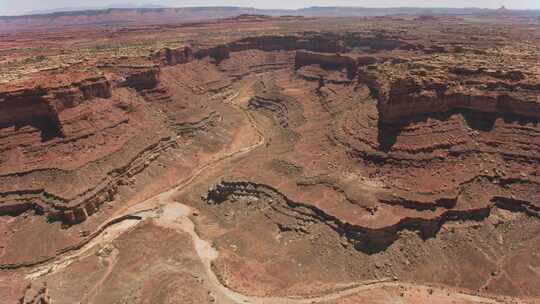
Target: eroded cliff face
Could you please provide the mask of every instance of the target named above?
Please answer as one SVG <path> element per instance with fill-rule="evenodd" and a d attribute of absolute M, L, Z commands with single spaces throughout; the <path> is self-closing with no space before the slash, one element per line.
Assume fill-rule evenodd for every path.
<path fill-rule="evenodd" d="M 4 129 L 13 128 L 18 129 L 24 126 L 31 126 L 41 131 L 41 138 L 45 141 L 55 137 L 63 137 L 62 124 L 58 115 L 66 109 L 75 107 L 80 104 L 95 98 L 107 98 L 111 97 L 111 87 L 109 82 L 103 77 L 97 77 L 92 77 L 76 82 L 58 86 L 43 87 L 41 86 L 17 89 L 0 93 L 0 128 Z"/>
<path fill-rule="evenodd" d="M 394 64 L 390 63 L 377 67 L 378 71 L 368 70 L 363 70 L 358 78 L 370 87 L 372 93 L 378 100 L 378 107 L 382 121 L 390 123 L 411 117 L 433 113 L 445 113 L 457 110 L 466 110 L 492 114 L 500 116 L 517 116 L 529 119 L 538 119 L 540 103 L 538 99 L 538 79 L 536 75 L 524 75 L 521 71 L 511 70 L 505 71 L 482 68 L 466 72 L 466 68 L 454 67 L 444 68 L 438 67 L 424 68 L 421 63 L 415 62 L 400 64 Z"/>
<path fill-rule="evenodd" d="M 268 52 L 277 51 L 289 51 L 304 50 L 312 52 L 327 53 L 347 53 L 360 48 L 376 51 L 380 50 L 407 49 L 412 48 L 412 45 L 397 38 L 388 37 L 383 34 L 379 34 L 379 37 L 373 37 L 369 34 L 351 33 L 347 34 L 323 33 L 305 33 L 301 35 L 279 36 L 266 36 L 250 37 L 209 48 L 199 49 L 193 53 L 196 58 L 212 57 L 219 62 L 230 57 L 230 52 L 237 52 L 255 49 Z M 342 62 L 343 58 L 335 60 Z M 302 56 L 306 56 L 304 52 Z"/>
<path fill-rule="evenodd" d="M 153 54 L 150 57 L 159 64 L 168 65 L 174 65 L 186 63 L 193 60 L 193 50 L 188 46 L 173 49 L 169 48 L 164 48 Z"/>
<path fill-rule="evenodd" d="M 144 67 L 139 69 L 135 69 L 128 74 L 125 79 L 124 85 L 131 88 L 138 90 L 150 89 L 154 88 L 158 85 L 159 81 L 159 71 L 160 71 L 158 67 Z"/>
<path fill-rule="evenodd" d="M 298 68 L 308 65 L 319 65 L 323 68 L 329 70 L 340 70 L 347 69 L 347 77 L 351 79 L 355 78 L 358 68 L 358 64 L 354 58 L 347 56 L 343 56 L 339 54 L 331 54 L 318 53 L 303 51 L 297 51 L 295 57 L 295 67 Z"/>
<path fill-rule="evenodd" d="M 113 90 L 114 85 L 102 75 L 72 75 L 71 82 L 54 75 L 47 77 L 34 79 L 32 83 L 41 83 L 40 85 L 20 84 L 1 93 L 0 100 L 0 142 L 3 148 L 0 152 L 0 178 L 2 182 L 0 198 L 2 202 L 0 208 L 2 214 L 18 215 L 30 209 L 54 219 L 73 224 L 83 221 L 89 214 L 93 214 L 103 202 L 112 200 L 116 191 L 116 182 L 112 175 L 99 182 L 100 174 L 106 166 L 95 171 L 95 179 L 83 177 L 87 184 L 78 185 L 76 180 L 87 165 L 119 149 L 129 141 L 134 139 L 133 132 L 142 127 L 129 120 L 138 105 L 132 94 L 122 89 Z M 147 86 L 155 79 L 150 71 L 131 83 L 135 86 Z M 69 176 L 76 179 L 72 187 L 53 187 L 53 180 L 57 178 L 70 180 Z M 109 136 L 116 137 L 116 142 L 103 140 Z"/>

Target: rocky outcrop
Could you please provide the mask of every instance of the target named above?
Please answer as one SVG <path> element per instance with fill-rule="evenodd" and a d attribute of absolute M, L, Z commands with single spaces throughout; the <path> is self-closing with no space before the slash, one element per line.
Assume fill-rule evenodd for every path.
<path fill-rule="evenodd" d="M 396 66 L 389 69 L 376 71 L 364 70 L 360 74 L 359 80 L 368 85 L 372 91 L 372 95 L 378 99 L 378 107 L 381 121 L 387 123 L 395 123 L 405 118 L 433 113 L 445 113 L 457 110 L 467 110 L 504 116 L 517 116 L 536 120 L 540 119 L 540 99 L 536 88 L 538 84 L 536 79 L 525 79 L 524 73 L 517 71 L 496 71 L 488 72 L 457 67 L 448 70 L 438 69 L 428 74 L 409 72 L 399 74 L 391 70 L 400 68 Z M 461 76 L 468 76 L 464 80 Z"/>
<path fill-rule="evenodd" d="M 471 208 L 458 208 L 443 202 L 443 209 L 432 213 L 428 216 L 420 213 L 416 216 L 406 216 L 387 226 L 377 227 L 348 221 L 343 219 L 327 210 L 309 203 L 294 201 L 277 189 L 268 185 L 242 181 L 222 181 L 210 188 L 203 200 L 209 204 L 218 206 L 228 201 L 233 202 L 244 199 L 261 204 L 269 204 L 271 208 L 278 212 L 295 218 L 310 217 L 314 220 L 325 223 L 340 235 L 345 237 L 354 245 L 356 249 L 368 253 L 375 253 L 385 249 L 399 237 L 399 232 L 404 230 L 417 231 L 420 236 L 425 239 L 435 237 L 443 224 L 449 221 L 456 221 L 471 220 L 480 221 L 489 216 L 492 207 L 497 206 L 516 212 L 522 212 L 536 216 L 540 216 L 539 207 L 527 201 L 523 201 L 511 208 L 503 202 L 508 200 L 497 196 L 481 205 Z M 417 208 L 413 203 L 409 208 Z M 424 209 L 419 207 L 419 211 Z"/>
<path fill-rule="evenodd" d="M 17 216 L 27 211 L 32 210 L 41 215 L 45 215 L 50 221 L 59 221 L 67 225 L 73 225 L 85 221 L 88 217 L 97 212 L 104 203 L 114 201 L 119 186 L 129 184 L 132 179 L 148 167 L 161 155 L 167 151 L 179 147 L 175 138 L 167 136 L 158 139 L 156 143 L 148 146 L 138 153 L 124 165 L 118 166 L 107 174 L 98 184 L 72 198 L 63 197 L 52 193 L 45 189 L 19 189 L 15 191 L 0 192 L 0 215 L 8 215 Z M 212 112 L 199 122 L 174 124 L 170 127 L 179 135 L 192 138 L 197 132 L 207 132 L 217 125 L 222 119 L 221 115 L 216 112 Z M 9 175 L 0 177 L 9 179 Z"/>
<path fill-rule="evenodd" d="M 193 49 L 188 46 L 175 49 L 165 48 L 153 53 L 149 58 L 158 65 L 173 65 L 186 63 L 196 59 L 211 58 L 217 64 L 231 57 L 231 53 L 252 50 L 258 50 L 267 52 L 280 51 L 297 51 L 295 67 L 299 68 L 305 65 L 318 64 L 324 68 L 333 69 L 346 69 L 348 77 L 352 80 L 356 75 L 358 66 L 370 65 L 379 61 L 373 56 L 354 56 L 343 55 L 339 53 L 347 53 L 354 49 L 367 47 L 376 50 L 390 50 L 398 48 L 406 48 L 410 45 L 395 38 L 390 38 L 383 35 L 375 36 L 366 36 L 359 34 L 349 34 L 341 35 L 329 33 L 304 33 L 303 35 L 263 36 L 249 37 L 227 43 L 204 48 Z M 154 88 L 159 80 L 154 68 L 132 73 L 126 77 L 126 85 L 140 90 Z"/>
<path fill-rule="evenodd" d="M 102 225 L 95 231 L 76 244 L 63 248 L 57 251 L 55 255 L 51 256 L 40 257 L 34 260 L 21 262 L 10 264 L 0 264 L 0 270 L 12 270 L 37 266 L 45 263 L 50 262 L 61 256 L 73 251 L 81 249 L 83 247 L 107 230 L 110 227 L 124 221 L 131 220 L 142 220 L 142 217 L 135 215 L 124 215 L 112 219 Z M 25 296 L 20 300 L 22 301 L 28 296 Z M 35 302 L 28 302 L 33 304 Z M 43 302 L 36 302 L 41 304 Z M 26 301 L 21 303 L 27 303 Z M 42 294 L 41 292 L 38 293 Z"/>
<path fill-rule="evenodd" d="M 28 210 L 32 209 L 41 214 L 45 214 L 51 221 L 60 221 L 68 225 L 72 225 L 85 221 L 87 217 L 97 212 L 102 204 L 114 200 L 119 185 L 127 183 L 129 179 L 141 172 L 147 167 L 164 151 L 172 148 L 177 144 L 172 138 L 164 138 L 157 144 L 149 147 L 145 150 L 141 152 L 124 167 L 118 168 L 111 172 L 95 187 L 73 199 L 69 199 L 63 198 L 48 192 L 44 189 L 28 190 L 21 190 L 14 192 L 8 192 L 0 193 L 0 215 L 18 215 Z"/>
<path fill-rule="evenodd" d="M 306 65 L 311 65 L 316 64 L 321 66 L 322 68 L 330 70 L 347 70 L 347 75 L 350 80 L 356 77 L 358 66 L 356 61 L 351 57 L 338 54 L 329 54 L 317 53 L 305 51 L 297 51 L 295 58 L 295 68 L 299 68 Z"/>
<path fill-rule="evenodd" d="M 303 50 L 318 53 L 330 53 L 337 57 L 336 53 L 347 53 L 357 48 L 371 48 L 374 50 L 392 50 L 398 48 L 412 48 L 410 45 L 398 39 L 381 36 L 380 37 L 366 36 L 359 34 L 347 34 L 343 35 L 328 33 L 305 33 L 302 35 L 278 36 L 264 36 L 250 37 L 208 48 L 203 48 L 194 52 L 194 58 L 201 59 L 207 57 L 211 57 L 218 63 L 225 59 L 229 58 L 231 52 L 238 52 L 248 50 L 258 50 L 270 52 L 275 51 L 290 51 Z M 357 61 L 362 64 L 369 64 L 373 59 L 368 56 Z M 344 59 L 338 59 L 339 62 Z"/>
<path fill-rule="evenodd" d="M 41 287 L 36 289 L 29 285 L 27 288 L 25 295 L 19 300 L 18 304 L 53 304 L 54 302 L 51 298 L 48 291 L 47 285 L 46 284 Z"/>
<path fill-rule="evenodd" d="M 72 75 L 70 83 L 63 82 L 61 78 L 40 79 L 42 85 L 31 88 L 25 87 L 6 90 L 0 94 L 0 158 L 1 169 L 0 176 L 2 186 L 0 190 L 0 215 L 18 215 L 30 210 L 66 224 L 75 224 L 83 221 L 90 215 L 96 212 L 103 203 L 114 199 L 118 185 L 144 169 L 164 150 L 171 148 L 177 142 L 162 134 L 148 142 L 146 148 L 143 143 L 144 139 L 140 139 L 139 150 L 126 154 L 135 156 L 125 166 L 116 164 L 109 171 L 96 169 L 96 175 L 84 181 L 92 181 L 91 186 L 74 183 L 71 189 L 78 189 L 83 193 L 67 195 L 58 195 L 58 188 L 51 192 L 48 181 L 63 176 L 69 176 L 77 178 L 81 168 L 97 159 L 105 161 L 107 156 L 117 151 L 138 132 L 138 126 L 131 124 L 129 116 L 136 106 L 136 100 L 129 100 L 135 93 L 125 89 L 120 89 L 120 95 L 113 96 L 112 87 L 109 81 L 103 76 L 85 76 Z M 157 81 L 157 70 L 142 70 L 127 77 L 126 84 L 138 88 L 150 86 L 152 82 Z M 24 180 L 24 184 L 14 187 L 9 182 L 20 183 Z"/>
<path fill-rule="evenodd" d="M 169 66 L 186 63 L 194 59 L 192 48 L 186 46 L 174 49 L 168 48 L 164 48 L 155 53 L 151 55 L 151 59 L 155 62 L 160 65 L 167 65 Z"/>
<path fill-rule="evenodd" d="M 80 91 L 84 101 L 95 97 L 104 98 L 108 98 L 112 95 L 110 82 L 106 78 L 102 76 L 97 77 L 89 78 L 79 83 L 74 84 Z M 76 105 L 78 97 L 77 93 L 71 99 L 70 106 Z M 56 94 L 56 98 L 62 99 L 62 94 Z"/>
<path fill-rule="evenodd" d="M 218 63 L 225 59 L 230 58 L 230 52 L 237 52 L 249 50 L 274 51 L 292 51 L 300 48 L 301 38 L 297 36 L 259 36 L 257 37 L 250 37 L 238 40 L 225 44 L 218 45 L 213 47 L 200 49 L 195 52 L 195 56 L 198 60 L 209 56 L 218 62 Z"/>
<path fill-rule="evenodd" d="M 366 48 L 377 51 L 382 50 L 388 50 L 405 49 L 409 50 L 417 48 L 415 46 L 400 39 L 395 37 L 390 37 L 386 35 L 382 34 L 369 34 L 365 35 L 357 33 L 351 33 L 345 36 L 345 43 L 352 48 Z"/>
<path fill-rule="evenodd" d="M 39 85 L 34 87 L 28 87 L 0 92 L 0 125 L 4 125 L 21 121 L 27 121 L 29 117 L 54 115 L 52 112 L 58 113 L 67 108 L 76 106 L 82 102 L 96 97 L 103 98 L 107 98 L 111 97 L 111 84 L 102 76 L 97 76 L 66 84 L 46 86 Z"/>
<path fill-rule="evenodd" d="M 249 100 L 248 108 L 251 110 L 261 111 L 261 112 L 269 115 L 279 127 L 290 132 L 292 128 L 300 126 L 305 122 L 305 118 L 303 115 L 303 109 L 300 103 L 295 99 L 283 94 L 280 94 L 277 89 L 268 83 L 261 82 L 255 86 L 255 96 Z M 298 134 L 290 134 L 293 138 Z"/>
<path fill-rule="evenodd" d="M 208 132 L 220 122 L 223 118 L 219 113 L 215 112 L 211 112 L 208 116 L 199 121 L 191 123 L 190 122 L 184 123 L 175 124 L 171 126 L 175 131 L 178 134 L 182 136 L 191 137 L 195 136 L 197 132 Z"/>
<path fill-rule="evenodd" d="M 59 113 L 68 108 L 74 107 L 81 103 L 96 97 L 103 98 L 109 98 L 111 95 L 111 85 L 105 78 L 101 76 L 87 78 L 76 82 L 63 85 L 53 86 L 40 86 L 29 88 L 18 89 L 0 92 L 0 128 L 7 128 L 11 126 L 18 128 L 25 125 L 29 125 L 41 130 L 43 140 L 47 140 L 54 137 L 63 136 L 62 130 L 62 126 L 59 119 Z"/>
<path fill-rule="evenodd" d="M 501 116 L 519 116 L 534 119 L 540 119 L 540 100 L 536 100 L 533 96 L 527 96 L 510 92 L 490 93 L 480 91 L 469 90 L 466 92 L 438 83 L 430 83 L 418 85 L 414 80 L 410 79 L 401 79 L 391 83 L 388 92 L 380 91 L 379 100 L 379 107 L 383 122 L 398 122 L 401 118 L 432 113 L 444 113 L 461 109 L 494 114 Z"/>
<path fill-rule="evenodd" d="M 133 68 L 125 78 L 123 85 L 137 90 L 139 91 L 147 89 L 152 89 L 156 87 L 159 83 L 159 75 L 160 71 L 158 67 L 154 67 L 150 68 Z"/>

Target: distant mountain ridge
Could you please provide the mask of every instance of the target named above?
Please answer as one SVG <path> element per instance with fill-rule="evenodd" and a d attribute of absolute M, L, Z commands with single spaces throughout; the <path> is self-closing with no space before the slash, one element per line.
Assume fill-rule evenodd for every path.
<path fill-rule="evenodd" d="M 44 29 L 49 28 L 97 25 L 113 25 L 118 26 L 138 24 L 161 24 L 190 22 L 230 18 L 244 14 L 252 14 L 273 16 L 290 15 L 309 17 L 367 17 L 393 15 L 418 15 L 422 14 L 443 15 L 461 15 L 496 14 L 499 10 L 476 8 L 430 8 L 408 7 L 378 8 L 352 7 L 311 7 L 294 10 L 280 9 L 261 9 L 246 7 L 220 6 L 212 7 L 180 7 L 176 8 L 166 7 L 134 7 L 79 10 L 73 10 L 35 14 L 10 16 L 0 16 L 0 31 L 12 31 L 36 28 Z M 512 14 L 528 16 L 540 16 L 540 10 L 519 11 L 515 10 L 504 10 L 505 14 Z"/>
<path fill-rule="evenodd" d="M 116 5 L 98 6 L 86 6 L 72 7 L 54 8 L 56 9 L 38 10 L 32 11 L 21 14 L 18 16 L 39 15 L 52 14 L 56 13 L 67 12 L 86 11 L 91 10 L 96 10 L 119 9 L 148 9 L 165 8 L 166 6 L 154 4 L 145 4 L 141 5 L 129 4 L 114 4 Z"/>

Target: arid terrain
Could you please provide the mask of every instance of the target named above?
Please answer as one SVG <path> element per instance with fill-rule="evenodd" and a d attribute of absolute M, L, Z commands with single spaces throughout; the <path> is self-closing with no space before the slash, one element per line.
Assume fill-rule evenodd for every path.
<path fill-rule="evenodd" d="M 504 11 L 475 16 L 431 15 L 352 18 L 244 15 L 204 22 L 153 24 L 154 16 L 141 25 L 98 25 L 82 20 L 78 26 L 39 29 L 40 19 L 33 28 L 0 33 L 0 302 L 25 304 L 120 303 L 250 303 L 254 304 L 445 303 L 540 303 L 540 19 Z"/>

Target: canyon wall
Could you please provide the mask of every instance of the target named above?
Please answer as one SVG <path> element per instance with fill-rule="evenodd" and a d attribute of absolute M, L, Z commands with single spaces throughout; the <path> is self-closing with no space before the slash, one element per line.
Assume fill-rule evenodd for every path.
<path fill-rule="evenodd" d="M 522 82 L 518 79 L 499 79 L 490 75 L 484 79 L 473 81 L 474 76 L 469 76 L 467 80 L 460 80 L 461 76 L 452 77 L 450 72 L 441 70 L 437 71 L 437 75 L 447 74 L 451 76 L 435 78 L 431 75 L 422 76 L 418 75 L 403 76 L 396 79 L 387 79 L 384 73 L 374 73 L 370 71 L 364 70 L 360 73 L 359 80 L 367 84 L 378 99 L 378 106 L 383 122 L 397 122 L 402 118 L 433 113 L 443 113 L 461 109 L 487 113 L 503 116 L 519 116 L 530 119 L 540 119 L 540 101 L 538 97 L 538 89 L 535 89 L 534 79 L 528 79 Z"/>
<path fill-rule="evenodd" d="M 44 87 L 40 86 L 0 92 L 0 128 L 6 128 L 12 126 L 19 128 L 25 125 L 31 125 L 41 130 L 44 139 L 57 136 L 62 136 L 62 127 L 58 117 L 59 113 L 68 108 L 74 107 L 81 103 L 96 97 L 103 98 L 109 98 L 111 95 L 111 87 L 109 82 L 103 77 L 91 77 L 80 81 L 61 86 Z"/>

